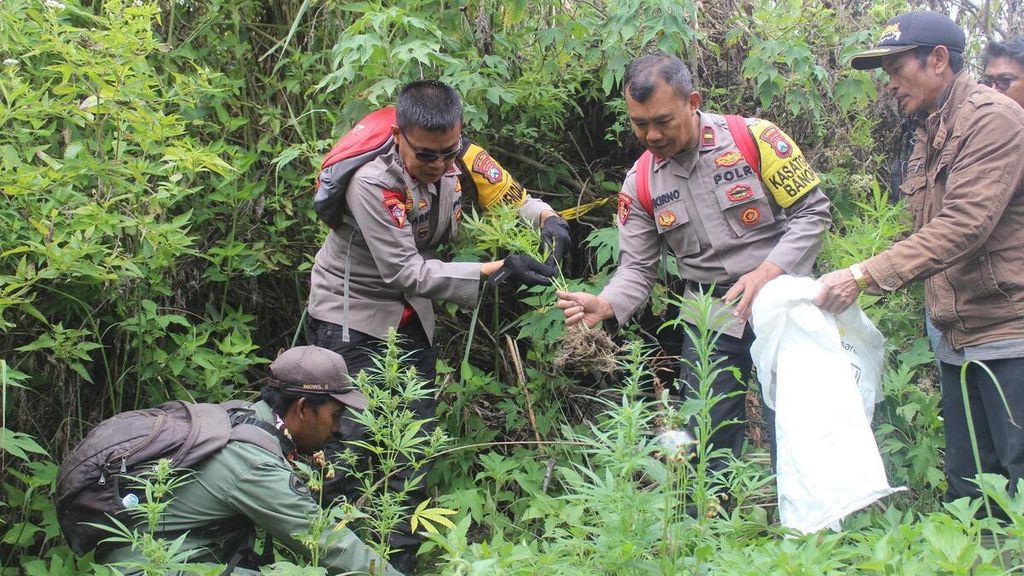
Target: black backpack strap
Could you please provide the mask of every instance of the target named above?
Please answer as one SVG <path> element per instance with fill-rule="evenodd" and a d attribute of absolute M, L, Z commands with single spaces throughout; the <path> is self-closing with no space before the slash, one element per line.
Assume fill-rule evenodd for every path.
<path fill-rule="evenodd" d="M 256 538 L 256 531 L 254 525 L 250 525 L 250 528 L 225 545 L 224 551 L 225 551 L 224 557 L 229 559 L 224 569 L 219 576 L 227 576 L 233 573 L 234 569 L 240 565 L 244 559 L 253 552 Z"/>
<path fill-rule="evenodd" d="M 283 457 L 295 449 L 294 443 L 286 437 L 274 426 L 256 417 L 252 410 L 237 409 L 231 412 L 231 419 L 232 429 L 229 441 L 240 441 L 258 446 L 271 453 Z"/>

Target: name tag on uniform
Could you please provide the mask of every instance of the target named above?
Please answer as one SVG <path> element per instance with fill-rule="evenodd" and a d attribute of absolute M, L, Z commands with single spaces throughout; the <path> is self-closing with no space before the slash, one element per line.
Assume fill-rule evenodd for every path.
<path fill-rule="evenodd" d="M 687 223 L 689 219 L 681 192 L 677 188 L 657 195 L 652 198 L 652 204 L 654 212 L 654 218 L 659 234 L 661 234 Z"/>

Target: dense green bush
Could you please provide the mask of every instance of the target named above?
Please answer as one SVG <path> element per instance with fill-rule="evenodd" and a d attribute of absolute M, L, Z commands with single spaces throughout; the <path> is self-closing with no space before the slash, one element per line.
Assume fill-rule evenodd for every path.
<path fill-rule="evenodd" d="M 906 224 L 885 200 L 888 158 L 898 146 L 897 118 L 868 74 L 850 70 L 846 62 L 905 1 L 795 0 L 528 2 L 414 0 L 398 3 L 225 0 L 3 0 L 0 10 L 0 143 L 0 387 L 2 391 L 0 533 L 0 574 L 89 574 L 89 561 L 74 558 L 58 534 L 50 497 L 59 460 L 92 424 L 113 413 L 173 398 L 217 400 L 246 394 L 276 351 L 302 340 L 300 321 L 308 288 L 308 268 L 325 231 L 314 219 L 309 200 L 320 158 L 338 136 L 368 110 L 390 102 L 403 82 L 427 76 L 456 85 L 465 98 L 467 130 L 539 196 L 561 210 L 611 197 L 639 150 L 626 121 L 619 83 L 629 58 L 655 46 L 679 54 L 691 65 L 708 109 L 763 116 L 785 128 L 809 155 L 837 209 L 836 227 L 818 264 L 822 271 L 846 265 L 883 247 Z M 980 554 L 979 529 L 962 502 L 941 508 L 941 425 L 928 352 L 922 341 L 920 291 L 862 303 L 889 338 L 893 353 L 876 430 L 892 479 L 913 489 L 886 511 L 872 510 L 853 517 L 843 533 L 785 540 L 772 522 L 771 482 L 760 451 L 738 466 L 745 502 L 723 518 L 682 521 L 674 504 L 691 485 L 672 481 L 673 470 L 652 457 L 647 431 L 662 409 L 637 365 L 616 374 L 552 373 L 562 327 L 549 290 L 486 294 L 473 312 L 447 307 L 439 320 L 441 422 L 458 444 L 434 469 L 439 501 L 461 512 L 455 530 L 435 536 L 436 571 L 448 574 L 739 573 L 756 564 L 773 573 L 957 573 Z M 615 263 L 614 202 L 587 212 L 572 224 L 578 246 L 564 270 L 572 288 L 600 286 Z M 957 11 L 964 24 L 980 35 L 1021 28 L 1013 2 Z M 623 340 L 648 340 L 661 321 L 654 317 L 633 328 Z"/>

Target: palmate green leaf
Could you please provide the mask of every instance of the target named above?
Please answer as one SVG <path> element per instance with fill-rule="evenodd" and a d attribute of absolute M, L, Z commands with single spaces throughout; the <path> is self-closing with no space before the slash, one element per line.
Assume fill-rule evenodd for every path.
<path fill-rule="evenodd" d="M 426 508 L 431 503 L 429 498 L 419 504 L 410 519 L 411 531 L 416 532 L 418 525 L 422 525 L 424 530 L 429 533 L 439 533 L 435 523 L 450 529 L 456 526 L 447 516 L 452 516 L 458 513 L 456 510 L 438 507 L 432 508 Z"/>
<path fill-rule="evenodd" d="M 0 430 L 0 451 L 11 454 L 16 457 L 22 460 L 29 460 L 29 453 L 44 455 L 48 452 L 36 442 L 33 437 L 27 434 L 10 430 L 3 426 Z"/>

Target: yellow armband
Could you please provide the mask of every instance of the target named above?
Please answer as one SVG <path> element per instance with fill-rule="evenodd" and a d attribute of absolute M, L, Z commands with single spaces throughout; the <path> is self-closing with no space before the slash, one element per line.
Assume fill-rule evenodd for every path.
<path fill-rule="evenodd" d="M 472 142 L 466 149 L 462 158 L 464 164 L 469 171 L 477 191 L 477 201 L 482 208 L 486 209 L 497 203 L 505 203 L 520 207 L 525 201 L 526 190 L 496 161 L 492 158 L 488 152 Z"/>
<path fill-rule="evenodd" d="M 798 146 L 781 130 L 769 121 L 759 120 L 750 127 L 760 155 L 760 179 L 780 207 L 787 208 L 820 184 L 820 180 L 805 158 Z"/>

